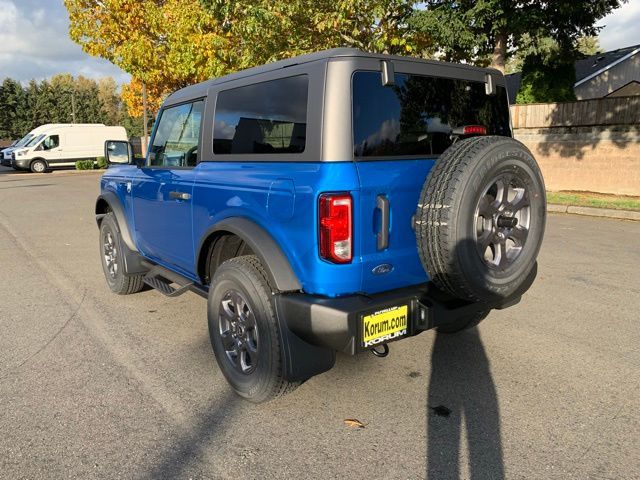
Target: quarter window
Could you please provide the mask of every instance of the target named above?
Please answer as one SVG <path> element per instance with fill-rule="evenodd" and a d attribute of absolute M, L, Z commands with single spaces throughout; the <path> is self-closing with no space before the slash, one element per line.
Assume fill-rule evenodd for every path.
<path fill-rule="evenodd" d="M 264 82 L 219 92 L 217 99 L 214 124 L 214 140 L 213 149 L 215 154 L 268 154 L 301 153 L 305 148 L 306 138 L 308 79 L 306 75 L 291 77 Z"/>
<path fill-rule="evenodd" d="M 197 161 L 199 137 L 204 102 L 200 100 L 195 102 L 167 108 L 162 111 L 153 141 L 149 151 L 148 160 L 148 166 L 181 167 L 192 167 L 196 165 Z"/>

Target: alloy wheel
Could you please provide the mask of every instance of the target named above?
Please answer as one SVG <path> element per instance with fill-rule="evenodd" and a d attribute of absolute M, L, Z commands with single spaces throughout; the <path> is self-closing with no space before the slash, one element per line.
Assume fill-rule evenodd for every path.
<path fill-rule="evenodd" d="M 525 246 L 529 232 L 531 219 L 531 205 L 527 188 L 524 181 L 518 175 L 511 173 L 503 173 L 488 183 L 478 201 L 474 217 L 475 225 L 475 237 L 478 253 L 485 264 L 494 269 L 504 270 L 510 267 L 517 259 Z"/>
<path fill-rule="evenodd" d="M 219 331 L 227 359 L 236 370 L 243 374 L 251 374 L 257 366 L 259 348 L 258 339 L 258 330 L 255 316 L 249 304 L 242 293 L 234 289 L 230 289 L 224 294 L 219 306 Z"/>

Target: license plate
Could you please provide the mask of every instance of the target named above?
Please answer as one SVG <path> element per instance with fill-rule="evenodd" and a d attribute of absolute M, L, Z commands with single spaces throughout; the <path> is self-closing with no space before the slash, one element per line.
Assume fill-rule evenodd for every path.
<path fill-rule="evenodd" d="M 408 305 L 402 305 L 400 306 L 395 306 L 367 315 L 362 318 L 363 324 L 363 345 L 365 348 L 370 347 L 396 339 L 408 334 Z"/>

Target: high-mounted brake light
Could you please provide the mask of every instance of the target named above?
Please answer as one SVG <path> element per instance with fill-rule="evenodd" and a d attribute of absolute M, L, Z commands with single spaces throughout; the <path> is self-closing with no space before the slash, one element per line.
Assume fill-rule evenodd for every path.
<path fill-rule="evenodd" d="M 334 263 L 351 263 L 353 252 L 352 243 L 352 209 L 353 203 L 351 195 L 347 193 L 334 193 L 332 194 L 322 194 L 319 198 L 319 238 L 320 256 L 324 259 Z"/>
<path fill-rule="evenodd" d="M 487 129 L 485 126 L 479 125 L 468 125 L 463 127 L 463 135 L 486 135 L 487 133 Z"/>

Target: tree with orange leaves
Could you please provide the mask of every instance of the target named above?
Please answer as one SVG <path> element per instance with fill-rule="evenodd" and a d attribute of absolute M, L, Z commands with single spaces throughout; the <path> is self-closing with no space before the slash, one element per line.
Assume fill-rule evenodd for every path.
<path fill-rule="evenodd" d="M 89 54 L 106 58 L 132 75 L 132 83 L 123 90 L 123 97 L 132 115 L 140 112 L 142 83 L 146 86 L 150 106 L 157 108 L 165 94 L 178 88 L 207 79 L 268 62 L 333 47 L 350 46 L 376 52 L 420 55 L 429 45 L 428 38 L 409 28 L 408 19 L 412 15 L 415 2 L 404 0 L 233 0 L 63 0 L 70 16 L 70 36 Z"/>
<path fill-rule="evenodd" d="M 143 1 L 137 0 L 64 0 L 70 16 L 70 36 L 89 54 L 107 59 L 132 75 L 132 83 L 123 89 L 123 97 L 132 116 L 141 113 L 141 85 L 146 83 L 150 108 L 157 108 L 166 94 L 180 87 L 227 73 L 230 64 L 223 54 L 228 50 L 229 37 L 222 33 L 215 18 L 197 2 L 186 0 Z"/>

